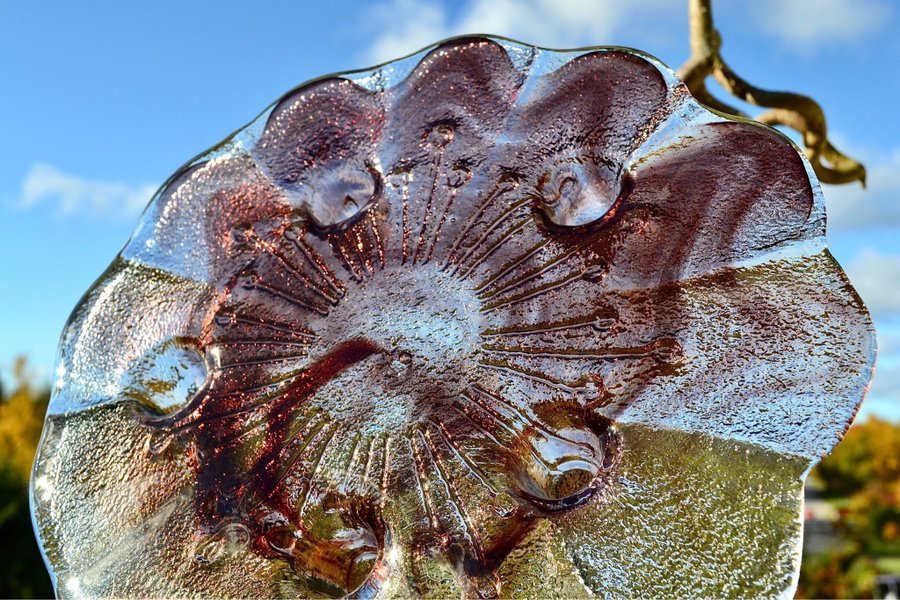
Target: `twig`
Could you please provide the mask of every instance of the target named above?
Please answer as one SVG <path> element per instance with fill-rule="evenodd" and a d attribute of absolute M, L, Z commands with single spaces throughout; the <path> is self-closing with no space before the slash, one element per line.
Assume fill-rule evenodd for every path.
<path fill-rule="evenodd" d="M 755 87 L 737 75 L 723 60 L 720 53 L 721 37 L 712 24 L 711 0 L 688 0 L 689 8 L 691 57 L 684 63 L 678 73 L 696 99 L 702 103 L 718 111 L 735 116 L 748 117 L 745 113 L 715 98 L 707 89 L 705 83 L 707 77 L 712 75 L 728 93 L 748 103 L 770 109 L 755 117 L 757 121 L 770 125 L 780 125 L 792 128 L 802 135 L 806 153 L 818 178 L 824 183 L 841 184 L 858 181 L 865 187 L 866 170 L 862 164 L 838 151 L 827 138 L 827 130 L 824 112 L 817 102 L 806 96 L 788 92 L 770 91 Z"/>

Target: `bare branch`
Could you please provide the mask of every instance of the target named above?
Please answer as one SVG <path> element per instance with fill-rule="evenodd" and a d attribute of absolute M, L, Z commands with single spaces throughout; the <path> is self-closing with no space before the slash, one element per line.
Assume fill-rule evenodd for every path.
<path fill-rule="evenodd" d="M 721 58 L 721 37 L 712 24 L 711 0 L 688 0 L 689 8 L 691 56 L 677 73 L 698 101 L 718 111 L 735 116 L 748 117 L 745 113 L 718 100 L 706 88 L 706 80 L 711 74 L 728 93 L 746 102 L 769 109 L 755 119 L 769 125 L 780 125 L 792 128 L 802 135 L 806 153 L 819 179 L 825 183 L 841 184 L 859 181 L 865 186 L 866 171 L 862 164 L 837 150 L 828 139 L 825 115 L 820 105 L 810 97 L 795 93 L 765 90 L 752 85 L 736 74 Z"/>

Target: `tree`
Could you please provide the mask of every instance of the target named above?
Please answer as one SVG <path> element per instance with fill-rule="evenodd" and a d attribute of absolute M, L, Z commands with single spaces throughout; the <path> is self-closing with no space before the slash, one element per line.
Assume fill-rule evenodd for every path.
<path fill-rule="evenodd" d="M 872 481 L 890 485 L 900 481 L 900 427 L 888 421 L 872 416 L 866 421 L 851 428 L 841 443 L 830 456 L 823 460 L 813 471 L 813 475 L 824 483 L 824 495 L 832 497 L 845 497 L 860 492 Z"/>
<path fill-rule="evenodd" d="M 0 545 L 0 597 L 52 597 L 53 593 L 32 528 L 28 495 L 28 484 L 32 465 L 50 395 L 48 389 L 36 386 L 28 373 L 24 358 L 19 358 L 13 369 L 13 384 L 11 392 L 7 395 L 0 389 L 0 538 L 7 541 Z"/>

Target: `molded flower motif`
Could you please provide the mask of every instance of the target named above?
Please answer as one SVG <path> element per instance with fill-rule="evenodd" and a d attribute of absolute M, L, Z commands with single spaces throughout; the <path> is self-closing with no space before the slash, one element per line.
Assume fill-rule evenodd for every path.
<path fill-rule="evenodd" d="M 256 121 L 174 175 L 151 203 L 130 243 L 76 309 L 63 335 L 56 386 L 35 471 L 34 514 L 43 547 L 62 596 L 588 596 L 756 596 L 790 593 L 798 567 L 803 478 L 812 464 L 838 442 L 862 399 L 875 360 L 873 330 L 865 308 L 824 246 L 824 201 L 806 161 L 786 137 L 758 124 L 724 119 L 701 108 L 667 69 L 651 58 L 623 48 L 552 52 L 501 40 L 465 38 L 446 41 L 425 54 L 360 73 L 317 80 L 291 91 Z"/>

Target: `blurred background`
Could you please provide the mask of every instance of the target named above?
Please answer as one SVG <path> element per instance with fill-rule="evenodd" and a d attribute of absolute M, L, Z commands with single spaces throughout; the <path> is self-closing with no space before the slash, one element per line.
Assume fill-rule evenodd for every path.
<path fill-rule="evenodd" d="M 31 531 L 27 494 L 29 471 L 49 394 L 58 337 L 71 310 L 128 239 L 143 208 L 160 184 L 182 164 L 246 123 L 287 90 L 308 79 L 331 72 L 361 68 L 407 54 L 446 36 L 464 33 L 494 33 L 542 46 L 624 45 L 645 50 L 677 70 L 689 55 L 686 0 L 417 0 L 331 0 L 326 3 L 271 1 L 255 6 L 234 2 L 160 0 L 144 5 L 86 0 L 80 2 L 0 3 L 0 166 L 0 529 L 0 597 L 51 596 L 52 592 Z M 896 103 L 900 87 L 900 6 L 888 0 L 761 0 L 743 3 L 713 0 L 715 23 L 723 37 L 723 57 L 736 72 L 759 87 L 807 93 L 823 105 L 836 146 L 868 166 L 868 186 L 825 186 L 829 245 L 873 313 L 879 335 L 878 373 L 855 424 L 834 454 L 814 470 L 807 490 L 805 554 L 798 595 L 808 597 L 868 597 L 888 594 L 900 575 L 900 200 L 900 144 Z"/>

